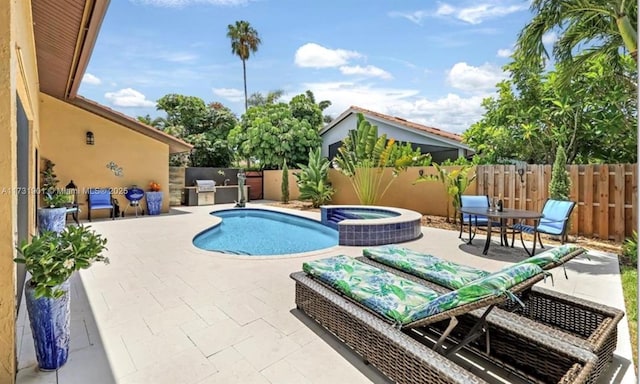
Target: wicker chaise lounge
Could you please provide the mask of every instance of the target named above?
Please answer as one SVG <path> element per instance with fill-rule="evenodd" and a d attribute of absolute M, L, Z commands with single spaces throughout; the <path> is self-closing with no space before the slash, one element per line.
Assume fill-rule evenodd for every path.
<path fill-rule="evenodd" d="M 594 353 L 599 358 L 588 382 L 595 382 L 611 362 L 617 342 L 617 325 L 624 315 L 624 311 L 597 303 L 538 287 L 533 287 L 520 297 L 525 307 L 505 302 L 488 317 L 489 326 L 499 321 L 507 326 L 505 337 L 516 333 L 519 328 L 529 329 Z M 489 273 L 400 247 L 394 246 L 387 246 L 366 249 L 362 252 L 368 257 L 357 258 L 369 264 L 430 287 L 435 290 L 445 292 L 481 277 Z M 586 252 L 583 248 L 568 244 L 539 254 L 523 261 L 534 260 L 545 270 L 557 267 L 571 259 Z M 482 315 L 478 312 L 473 312 L 468 318 L 462 319 L 461 329 L 469 328 L 477 317 Z M 457 280 L 451 280 L 449 274 L 457 269 L 461 271 Z M 422 267 L 414 261 L 422 259 L 425 261 Z M 479 347 L 484 346 L 480 340 Z M 440 266 L 432 266 L 433 262 Z"/>
<path fill-rule="evenodd" d="M 401 383 L 471 383 L 483 381 L 436 352 L 450 355 L 482 334 L 478 330 L 486 328 L 484 319 L 496 305 L 507 300 L 512 294 L 525 290 L 543 278 L 543 271 L 535 265 L 520 267 L 517 271 L 492 275 L 471 287 L 442 294 L 393 274 L 367 265 L 345 256 L 304 263 L 302 272 L 293 273 L 291 277 L 296 281 L 296 306 L 340 339 L 392 380 Z M 516 337 L 528 339 L 528 344 L 537 347 L 518 349 L 519 345 L 505 346 L 499 337 L 496 344 L 491 334 L 491 351 L 516 347 L 515 357 L 526 359 L 520 366 L 530 367 L 529 371 L 516 369 L 509 362 L 498 359 L 493 354 L 488 356 L 492 361 L 532 382 L 584 383 L 591 374 L 596 358 L 592 353 L 552 339 L 529 334 L 525 329 Z M 454 329 L 458 319 L 474 309 L 482 313 L 478 321 L 466 332 L 464 341 L 445 350 L 443 340 Z M 440 340 L 429 348 L 419 335 L 428 332 L 431 326 L 444 328 Z M 486 287 L 495 292 L 488 294 Z M 506 288 L 501 285 L 508 279 Z M 472 292 L 481 292 L 476 297 Z"/>

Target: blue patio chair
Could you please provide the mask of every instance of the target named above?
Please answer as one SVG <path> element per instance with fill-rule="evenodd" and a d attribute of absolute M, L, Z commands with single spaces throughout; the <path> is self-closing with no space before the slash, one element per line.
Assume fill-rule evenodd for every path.
<path fill-rule="evenodd" d="M 477 227 L 480 226 L 487 226 L 488 222 L 488 218 L 484 216 L 473 215 L 460 213 L 460 229 L 459 238 L 462 238 L 464 225 L 468 225 L 469 231 L 469 244 L 475 236 Z M 461 195 L 460 207 L 468 207 L 489 208 L 489 199 L 488 195 Z M 474 227 L 473 235 L 471 229 L 472 223 Z"/>
<path fill-rule="evenodd" d="M 534 237 L 534 246 L 537 239 L 541 248 L 544 248 L 540 235 L 541 233 L 550 235 L 559 236 L 563 245 L 567 239 L 567 235 L 569 218 L 576 204 L 574 201 L 567 201 L 548 199 L 543 206 L 542 213 L 543 217 L 539 220 L 538 227 L 521 223 L 517 223 L 512 226 L 512 247 L 514 242 L 515 232 L 520 232 L 520 236 L 523 247 L 525 247 L 522 234 L 523 232 L 531 234 L 538 233 Z"/>
<path fill-rule="evenodd" d="M 115 219 L 114 206 L 111 195 L 111 190 L 108 188 L 90 188 L 88 192 L 88 219 L 91 223 L 91 214 L 92 210 L 97 210 L 110 209 L 110 218 Z"/>

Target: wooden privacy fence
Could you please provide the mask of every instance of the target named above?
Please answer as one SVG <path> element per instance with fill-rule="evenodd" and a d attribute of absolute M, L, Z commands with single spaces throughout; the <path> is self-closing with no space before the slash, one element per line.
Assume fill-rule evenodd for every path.
<path fill-rule="evenodd" d="M 570 200 L 578 202 L 570 219 L 570 234 L 620 241 L 631 235 L 636 228 L 637 218 L 637 164 L 603 165 L 571 165 L 567 166 L 571 181 Z M 551 179 L 552 165 L 527 165 L 523 174 L 519 174 L 516 165 L 485 165 L 477 167 L 476 189 L 478 194 L 486 194 L 492 197 L 503 196 L 505 207 L 541 211 L 548 196 L 548 189 Z"/>

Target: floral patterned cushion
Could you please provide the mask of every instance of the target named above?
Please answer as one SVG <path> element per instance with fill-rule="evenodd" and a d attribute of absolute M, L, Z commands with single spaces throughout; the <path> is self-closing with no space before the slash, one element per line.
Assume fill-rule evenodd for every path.
<path fill-rule="evenodd" d="M 579 251 L 586 252 L 586 249 L 580 247 L 573 244 L 564 244 L 564 245 L 545 251 L 537 255 L 528 258 L 516 264 L 532 263 L 537 265 L 544 269 L 549 265 L 560 261 L 564 257 L 571 253 Z"/>
<path fill-rule="evenodd" d="M 303 270 L 308 274 L 320 280 L 384 317 L 403 325 L 491 296 L 504 294 L 515 285 L 544 271 L 535 264 L 520 264 L 484 277 L 459 289 L 441 295 L 431 289 L 346 256 L 341 255 L 303 263 Z"/>
<path fill-rule="evenodd" d="M 343 255 L 303 263 L 304 272 L 320 280 L 384 317 L 404 325 L 412 320 L 415 308 L 419 308 L 438 297 L 438 293 L 428 288 L 393 274 Z"/>
<path fill-rule="evenodd" d="M 372 248 L 367 248 L 363 250 L 363 254 L 367 257 L 371 259 L 394 268 L 454 290 L 462 287 L 471 282 L 490 274 L 490 272 L 449 261 L 427 254 L 421 253 L 405 248 L 390 245 Z"/>
<path fill-rule="evenodd" d="M 428 303 L 424 304 L 422 308 L 415 308 L 408 315 L 409 319 L 413 321 L 437 314 L 448 310 L 492 296 L 507 295 L 511 298 L 507 291 L 512 287 L 526 280 L 543 272 L 541 268 L 535 264 L 525 263 L 512 266 L 484 277 L 474 282 L 470 283 L 459 289 L 442 295 Z"/>

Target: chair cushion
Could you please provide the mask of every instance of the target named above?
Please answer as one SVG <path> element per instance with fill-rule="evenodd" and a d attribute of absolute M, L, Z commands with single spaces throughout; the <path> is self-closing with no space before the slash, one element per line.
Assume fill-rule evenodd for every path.
<path fill-rule="evenodd" d="M 103 208 L 112 207 L 111 200 L 111 191 L 108 189 L 89 189 L 88 196 L 90 208 Z"/>
<path fill-rule="evenodd" d="M 391 245 L 372 248 L 365 248 L 362 254 L 373 260 L 443 286 L 454 290 L 464 286 L 469 283 L 490 274 L 489 272 L 469 266 L 441 259 L 432 255 L 417 252 L 406 248 Z"/>
<path fill-rule="evenodd" d="M 494 273 L 493 273 L 454 291 L 449 292 L 438 297 L 428 303 L 424 304 L 422 308 L 413 308 L 410 317 L 415 320 L 420 319 L 462 306 L 479 300 L 493 296 L 498 296 L 506 294 L 509 289 L 522 282 L 543 272 L 539 266 L 529 263 L 514 265 Z"/>
<path fill-rule="evenodd" d="M 431 289 L 367 264 L 346 256 L 342 255 L 303 263 L 303 271 L 331 286 L 340 292 L 384 317 L 397 323 L 404 324 L 413 321 L 415 308 L 422 308 L 425 304 L 437 298 L 439 294 Z"/>
<path fill-rule="evenodd" d="M 467 224 L 471 223 L 473 225 L 483 226 L 487 226 L 488 222 L 488 218 L 485 216 L 478 216 L 466 214 L 463 214 L 462 218 L 463 222 L 463 224 Z"/>
<path fill-rule="evenodd" d="M 517 263 L 516 264 L 532 263 L 537 265 L 543 269 L 552 264 L 555 264 L 559 262 L 566 256 L 570 254 L 575 252 L 577 256 L 580 252 L 579 251 L 585 252 L 587 250 L 574 244 L 565 244 L 558 247 L 547 250 L 537 255 L 528 258 L 524 260 Z"/>

